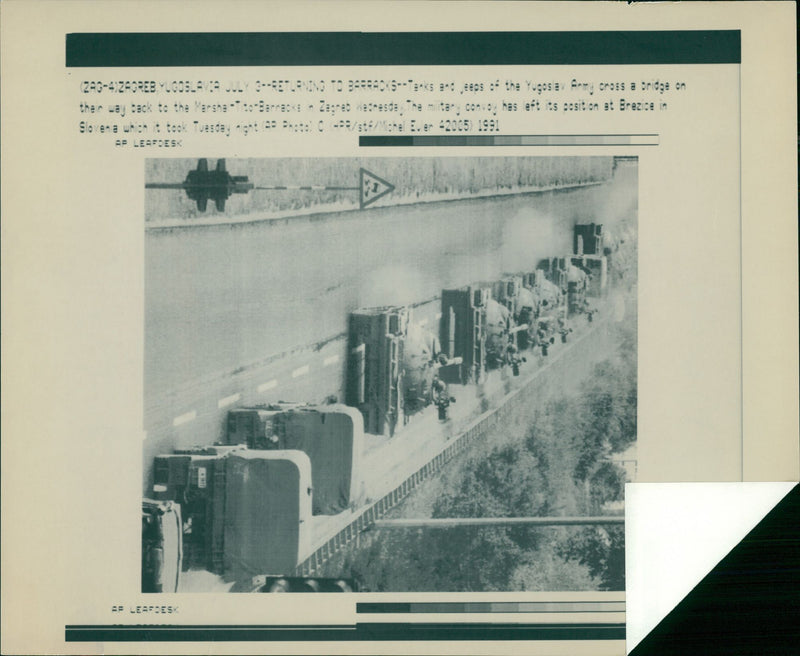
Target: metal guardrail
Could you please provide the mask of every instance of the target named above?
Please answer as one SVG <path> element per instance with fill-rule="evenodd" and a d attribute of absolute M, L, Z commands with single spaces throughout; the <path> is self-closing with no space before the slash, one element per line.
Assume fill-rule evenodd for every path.
<path fill-rule="evenodd" d="M 444 449 L 390 492 L 363 510 L 346 526 L 335 534 L 304 561 L 295 568 L 296 576 L 308 576 L 314 574 L 326 561 L 343 547 L 348 545 L 371 526 L 378 519 L 384 515 L 412 492 L 416 487 L 442 468 L 444 464 L 477 440 L 485 436 L 487 431 L 496 423 L 498 414 L 508 407 L 508 403 L 489 412 L 490 416 L 482 417 L 453 441 Z"/>

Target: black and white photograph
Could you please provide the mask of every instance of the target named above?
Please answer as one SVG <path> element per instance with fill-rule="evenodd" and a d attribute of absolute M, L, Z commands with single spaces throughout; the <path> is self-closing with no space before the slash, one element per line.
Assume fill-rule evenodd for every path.
<path fill-rule="evenodd" d="M 638 158 L 627 156 L 306 158 L 149 158 L 144 165 L 144 411 L 143 415 L 142 592 L 480 592 L 625 590 L 624 485 L 637 479 L 637 326 Z"/>
<path fill-rule="evenodd" d="M 634 655 L 679 646 L 688 653 L 791 651 L 798 637 L 789 612 L 794 570 L 780 561 L 798 540 L 786 509 L 796 515 L 800 473 L 798 350 L 796 12 L 786 2 L 570 3 L 543 1 L 289 2 L 150 0 L 5 0 L 0 3 L 2 86 L 2 385 L 2 514 L 0 652 L 12 654 L 249 653 Z"/>

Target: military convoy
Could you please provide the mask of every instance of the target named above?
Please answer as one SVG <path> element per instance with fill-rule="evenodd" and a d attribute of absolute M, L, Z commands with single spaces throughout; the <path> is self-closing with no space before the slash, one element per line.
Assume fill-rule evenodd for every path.
<path fill-rule="evenodd" d="M 456 398 L 450 395 L 449 385 L 481 384 L 492 370 L 506 369 L 516 376 L 529 357 L 546 357 L 556 341 L 566 342 L 578 316 L 590 321 L 597 308 L 590 299 L 604 296 L 607 284 L 607 256 L 601 224 L 575 225 L 573 255 L 543 259 L 533 270 L 504 276 L 500 280 L 443 290 L 437 330 L 414 320 L 413 308 L 402 306 L 362 308 L 350 315 L 345 404 L 280 403 L 229 410 L 220 441 L 214 445 L 179 450 L 155 457 L 153 496 L 143 503 L 143 591 L 176 591 L 181 570 L 204 569 L 235 579 L 255 575 L 289 576 L 311 547 L 313 518 L 357 509 L 365 504 L 363 461 L 365 433 L 391 438 L 416 415 L 435 404 L 440 421 L 448 420 L 448 407 Z"/>

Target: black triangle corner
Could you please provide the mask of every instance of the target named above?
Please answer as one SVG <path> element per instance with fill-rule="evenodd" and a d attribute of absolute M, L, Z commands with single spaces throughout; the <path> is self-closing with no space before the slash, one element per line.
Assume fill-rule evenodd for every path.
<path fill-rule="evenodd" d="M 732 655 L 800 654 L 800 485 L 796 485 L 764 517 L 631 652 L 629 656 L 649 656 L 698 654 L 703 656 Z"/>

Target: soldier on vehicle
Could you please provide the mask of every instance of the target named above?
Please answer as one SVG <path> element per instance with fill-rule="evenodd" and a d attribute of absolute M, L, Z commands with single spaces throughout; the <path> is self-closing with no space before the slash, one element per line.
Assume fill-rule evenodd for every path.
<path fill-rule="evenodd" d="M 431 384 L 434 403 L 436 404 L 438 412 L 438 417 L 440 421 L 447 421 L 449 418 L 448 413 L 448 409 L 451 402 L 455 402 L 455 398 L 449 396 L 447 385 L 440 378 L 436 377 Z"/>
<path fill-rule="evenodd" d="M 507 351 L 507 363 L 511 366 L 513 375 L 518 377 L 520 373 L 520 364 L 527 361 L 525 357 L 521 356 L 517 348 L 514 344 L 509 344 Z"/>

